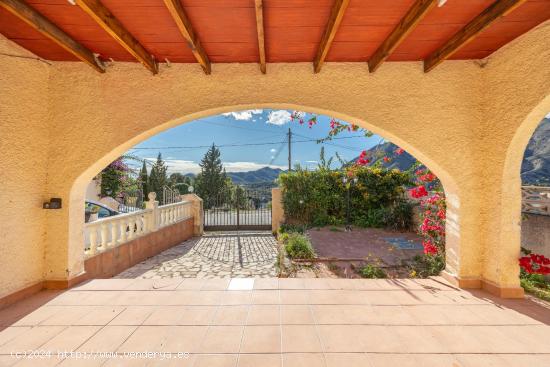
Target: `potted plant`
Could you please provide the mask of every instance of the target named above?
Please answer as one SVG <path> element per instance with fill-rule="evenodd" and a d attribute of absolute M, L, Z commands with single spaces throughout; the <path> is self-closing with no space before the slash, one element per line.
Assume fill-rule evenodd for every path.
<path fill-rule="evenodd" d="M 85 211 L 85 222 L 92 222 L 98 220 L 98 216 L 99 208 L 98 206 L 93 205 L 88 207 L 87 207 Z"/>

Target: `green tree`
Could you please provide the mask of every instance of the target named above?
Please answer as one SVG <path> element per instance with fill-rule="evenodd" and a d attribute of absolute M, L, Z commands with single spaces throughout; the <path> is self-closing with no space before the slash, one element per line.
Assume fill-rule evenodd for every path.
<path fill-rule="evenodd" d="M 169 186 L 179 191 L 179 193 L 183 195 L 189 193 L 189 186 L 193 186 L 193 181 L 192 177 L 186 176 L 180 173 L 172 173 L 169 178 Z"/>
<path fill-rule="evenodd" d="M 198 195 L 203 198 L 206 206 L 208 207 L 212 206 L 215 198 L 219 195 L 227 191 L 227 177 L 221 161 L 221 154 L 219 149 L 213 144 L 206 153 L 200 163 L 201 171 L 197 176 L 196 181 L 196 190 Z"/>
<path fill-rule="evenodd" d="M 150 173 L 149 180 L 149 191 L 157 193 L 157 200 L 161 202 L 163 201 L 163 188 L 167 185 L 168 181 L 167 172 L 167 167 L 162 159 L 161 153 L 159 153 L 156 161 L 153 165 Z"/>
<path fill-rule="evenodd" d="M 145 199 L 143 200 L 147 200 L 149 192 L 149 179 L 146 165 L 146 161 L 144 159 L 142 167 L 139 174 L 139 183 Z"/>

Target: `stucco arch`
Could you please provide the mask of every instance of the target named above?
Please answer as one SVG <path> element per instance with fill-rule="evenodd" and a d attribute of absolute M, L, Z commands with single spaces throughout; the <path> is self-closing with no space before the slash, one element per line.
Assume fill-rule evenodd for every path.
<path fill-rule="evenodd" d="M 323 108 L 307 106 L 290 103 L 261 103 L 257 104 L 243 104 L 219 107 L 203 110 L 170 120 L 148 129 L 137 133 L 125 142 L 114 147 L 106 154 L 100 156 L 74 180 L 70 190 L 69 211 L 69 247 L 74 248 L 74 255 L 77 259 L 75 270 L 76 272 L 83 262 L 83 253 L 79 256 L 78 249 L 83 249 L 83 200 L 86 188 L 92 178 L 98 174 L 104 167 L 137 144 L 159 133 L 174 127 L 203 118 L 223 113 L 253 109 L 277 109 L 296 110 L 333 117 L 363 127 L 403 148 L 420 161 L 439 177 L 451 202 L 448 210 L 449 224 L 447 232 L 449 233 L 448 246 L 449 266 L 457 262 L 455 250 L 459 247 L 458 222 L 458 216 L 455 209 L 459 207 L 459 196 L 458 187 L 451 174 L 438 163 L 437 158 L 432 157 L 414 144 L 402 138 L 394 132 L 383 128 L 366 120 L 343 113 Z"/>
<path fill-rule="evenodd" d="M 500 232 L 500 239 L 499 243 L 502 250 L 500 253 L 505 258 L 501 259 L 497 262 L 498 266 L 496 270 L 505 281 L 511 283 L 519 277 L 519 268 L 517 261 L 520 255 L 521 235 L 521 223 L 522 219 L 521 210 L 521 167 L 526 147 L 534 132 L 546 114 L 550 113 L 550 95 L 546 95 L 528 114 L 520 123 L 507 148 L 503 167 L 501 193 L 500 199 L 501 203 Z"/>

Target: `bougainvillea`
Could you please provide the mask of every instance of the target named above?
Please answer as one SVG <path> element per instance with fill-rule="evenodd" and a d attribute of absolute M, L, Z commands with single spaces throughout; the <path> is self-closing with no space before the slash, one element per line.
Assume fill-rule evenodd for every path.
<path fill-rule="evenodd" d="M 522 269 L 526 272 L 530 274 L 540 274 L 545 275 L 550 274 L 550 259 L 545 257 L 544 255 L 536 254 L 531 253 L 526 256 L 521 257 L 519 260 L 519 264 Z"/>
<path fill-rule="evenodd" d="M 412 174 L 415 185 L 409 191 L 411 197 L 418 200 L 420 205 L 422 224 L 420 225 L 419 232 L 423 238 L 423 242 L 424 252 L 426 255 L 443 257 L 445 249 L 445 231 L 446 209 L 445 199 L 441 185 L 436 176 L 426 168 L 419 168 Z M 371 137 L 373 133 L 356 125 L 343 122 L 335 119 L 331 119 L 330 124 L 330 130 L 327 138 L 320 140 L 320 142 L 330 140 L 341 132 L 363 132 L 366 137 Z M 353 176 L 357 166 L 366 166 L 377 164 L 377 160 L 374 156 L 378 152 L 362 150 L 354 165 L 347 168 L 347 173 L 349 177 Z M 297 121 L 302 125 L 306 118 L 305 112 L 294 111 L 291 115 L 292 120 Z M 406 151 L 399 147 L 394 150 L 393 154 L 397 156 L 401 155 Z M 381 160 L 387 164 L 392 161 L 392 157 L 384 155 Z M 312 117 L 308 121 L 309 127 L 318 122 L 316 116 L 312 124 Z M 422 166 L 418 161 L 415 167 Z"/>

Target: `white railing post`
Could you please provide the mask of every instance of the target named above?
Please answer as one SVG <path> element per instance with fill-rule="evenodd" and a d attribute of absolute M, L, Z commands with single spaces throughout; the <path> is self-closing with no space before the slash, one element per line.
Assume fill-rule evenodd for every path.
<path fill-rule="evenodd" d="M 149 224 L 148 232 L 151 231 L 156 231 L 159 227 L 159 219 L 160 217 L 158 207 L 159 207 L 159 203 L 156 199 L 156 193 L 151 191 L 148 195 L 148 199 L 149 199 L 146 203 L 146 209 L 151 209 L 152 213 L 150 217 Z"/>

